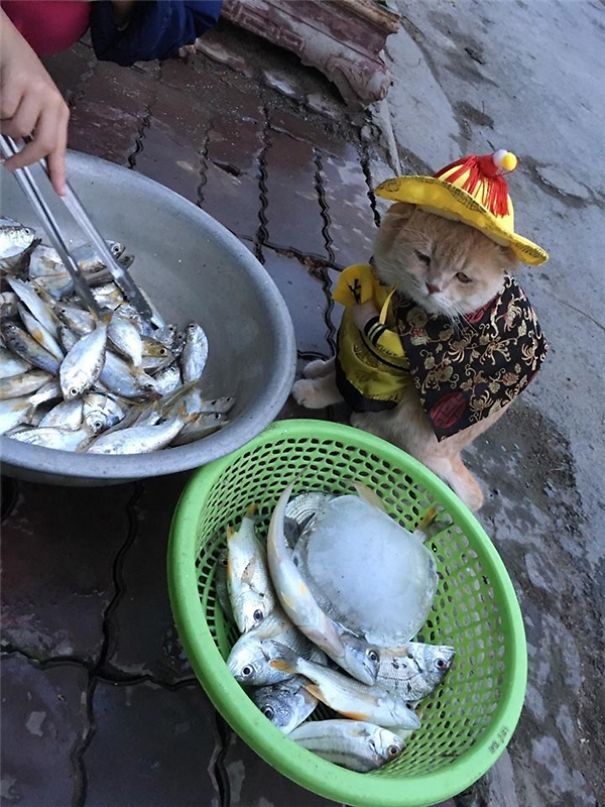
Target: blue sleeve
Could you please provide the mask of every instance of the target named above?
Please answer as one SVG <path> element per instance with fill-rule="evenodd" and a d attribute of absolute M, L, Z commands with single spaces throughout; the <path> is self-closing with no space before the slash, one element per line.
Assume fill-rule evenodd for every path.
<path fill-rule="evenodd" d="M 217 23 L 223 0 L 150 0 L 135 3 L 128 26 L 123 30 L 117 29 L 111 0 L 101 0 L 91 4 L 91 40 L 98 60 L 111 61 L 126 67 L 138 61 L 150 61 L 156 59 L 164 59 L 176 54 L 180 47 L 189 44 Z"/>

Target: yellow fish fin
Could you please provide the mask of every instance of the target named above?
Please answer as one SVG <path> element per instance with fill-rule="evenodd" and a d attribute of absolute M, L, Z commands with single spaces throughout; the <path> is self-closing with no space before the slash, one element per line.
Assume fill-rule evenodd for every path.
<path fill-rule="evenodd" d="M 436 506 L 431 506 L 423 516 L 420 521 L 416 529 L 419 531 L 424 531 L 435 519 L 439 512 Z"/>
<path fill-rule="evenodd" d="M 340 713 L 344 716 L 349 718 L 353 720 L 366 721 L 368 720 L 368 715 L 363 713 L 357 712 L 349 712 L 341 711 Z"/>
<path fill-rule="evenodd" d="M 324 696 L 320 686 L 312 683 L 307 683 L 302 686 L 305 690 L 318 700 L 325 702 Z"/>
<path fill-rule="evenodd" d="M 283 659 L 274 659 L 269 662 L 269 666 L 275 669 L 285 672 L 294 673 L 295 671 L 294 667 L 287 661 Z"/>
<path fill-rule="evenodd" d="M 353 484 L 356 491 L 360 498 L 362 499 L 372 506 L 384 512 L 386 512 L 384 504 L 376 492 L 367 487 L 365 484 L 356 481 Z"/>

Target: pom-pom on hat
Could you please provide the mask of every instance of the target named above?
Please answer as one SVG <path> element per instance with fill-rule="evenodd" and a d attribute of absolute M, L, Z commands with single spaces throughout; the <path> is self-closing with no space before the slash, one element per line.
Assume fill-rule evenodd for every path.
<path fill-rule="evenodd" d="M 519 260 L 529 265 L 538 265 L 548 260 L 548 253 L 536 244 L 514 232 L 514 213 L 504 173 L 513 171 L 517 165 L 517 157 L 510 152 L 502 149 L 492 154 L 479 156 L 473 155 L 465 157 L 443 168 L 433 176 L 403 176 L 387 180 L 379 185 L 375 192 L 378 196 L 394 201 L 415 204 L 427 211 L 446 218 L 460 221 L 481 231 L 490 239 L 503 246 L 510 246 Z"/>

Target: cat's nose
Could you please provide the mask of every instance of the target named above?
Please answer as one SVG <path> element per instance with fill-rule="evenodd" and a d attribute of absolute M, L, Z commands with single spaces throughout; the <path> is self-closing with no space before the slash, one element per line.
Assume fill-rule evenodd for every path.
<path fill-rule="evenodd" d="M 428 282 L 427 281 L 426 286 L 429 293 L 429 294 L 433 294 L 441 291 L 440 287 Z"/>

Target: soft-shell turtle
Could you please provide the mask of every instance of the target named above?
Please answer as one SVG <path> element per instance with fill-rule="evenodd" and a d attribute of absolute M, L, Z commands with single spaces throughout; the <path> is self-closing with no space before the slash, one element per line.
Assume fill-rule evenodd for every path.
<path fill-rule="evenodd" d="M 430 610 L 438 579 L 432 554 L 423 544 L 423 534 L 418 531 L 410 533 L 380 509 L 378 497 L 359 486 L 360 496 L 350 495 L 304 494 L 292 500 L 285 515 L 303 529 L 297 537 L 294 529 L 289 530 L 289 538 L 297 538 L 294 550 L 294 560 L 318 603 L 331 617 L 353 633 L 364 637 L 369 643 L 382 647 L 400 645 L 410 640 L 424 623 Z"/>

